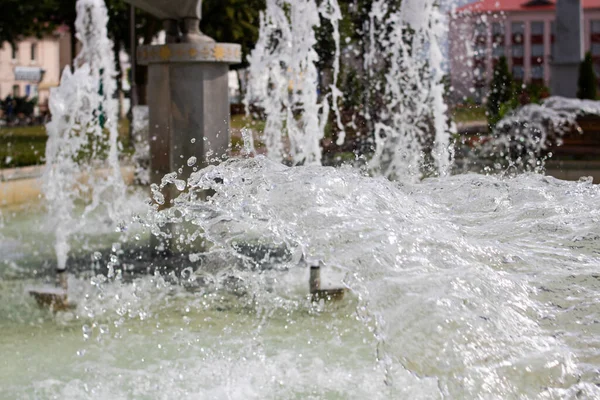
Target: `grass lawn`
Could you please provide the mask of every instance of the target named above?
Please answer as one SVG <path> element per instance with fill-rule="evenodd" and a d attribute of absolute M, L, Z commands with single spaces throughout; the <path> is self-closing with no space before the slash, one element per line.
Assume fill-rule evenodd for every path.
<path fill-rule="evenodd" d="M 233 153 L 240 151 L 244 147 L 243 139 L 240 134 L 241 129 L 246 128 L 252 130 L 254 133 L 254 147 L 257 149 L 265 147 L 265 144 L 261 141 L 257 139 L 256 133 L 260 134 L 264 131 L 266 122 L 263 120 L 254 119 L 243 114 L 239 114 L 237 115 L 232 115 L 230 119 L 231 133 L 231 145 Z"/>
<path fill-rule="evenodd" d="M 26 126 L 22 127 L 6 127 L 0 128 L 0 169 L 43 164 L 44 160 L 46 143 L 47 139 L 46 131 L 44 126 Z M 243 128 L 249 128 L 256 132 L 263 132 L 265 125 L 265 121 L 255 120 L 244 115 L 233 115 L 231 118 L 231 127 L 233 132 L 238 134 L 232 136 L 232 146 L 241 148 L 244 144 L 238 132 Z M 123 154 L 130 154 L 134 151 L 129 142 L 129 122 L 126 118 L 119 122 L 118 128 L 120 140 L 123 146 Z M 255 146 L 258 148 L 265 145 L 255 140 Z"/>
<path fill-rule="evenodd" d="M 0 168 L 8 168 L 24 166 L 41 164 L 44 156 L 47 138 L 44 126 L 28 126 L 24 127 L 9 127 L 0 129 Z"/>
<path fill-rule="evenodd" d="M 44 158 L 47 136 L 4 136 L 0 134 L 0 169 L 41 164 Z"/>
<path fill-rule="evenodd" d="M 258 120 L 251 118 L 253 117 L 248 117 L 244 114 L 239 114 L 237 115 L 232 115 L 230 119 L 230 123 L 232 130 L 240 130 L 243 128 L 248 128 L 260 133 L 264 132 L 265 126 L 265 120 Z"/>
<path fill-rule="evenodd" d="M 467 105 L 463 106 L 455 107 L 450 114 L 456 123 L 464 122 L 479 121 L 487 121 L 486 110 L 484 106 L 480 105 Z"/>
<path fill-rule="evenodd" d="M 0 137 L 12 136 L 15 137 L 19 136 L 34 137 L 46 137 L 46 131 L 44 125 L 38 126 L 28 126 L 8 127 L 4 127 L 0 128 Z"/>
<path fill-rule="evenodd" d="M 43 164 L 44 160 L 47 137 L 45 127 L 41 125 L 39 126 L 6 127 L 0 128 L 0 169 Z M 129 122 L 126 118 L 119 122 L 118 128 L 120 140 L 123 146 L 124 154 L 130 154 L 133 148 L 129 144 Z"/>

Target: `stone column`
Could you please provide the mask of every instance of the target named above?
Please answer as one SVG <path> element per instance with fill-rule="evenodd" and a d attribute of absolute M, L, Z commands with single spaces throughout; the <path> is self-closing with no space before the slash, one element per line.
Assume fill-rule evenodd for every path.
<path fill-rule="evenodd" d="M 193 166 L 199 168 L 210 162 L 212 158 L 219 157 L 226 153 L 229 143 L 228 65 L 241 62 L 241 45 L 218 43 L 209 40 L 181 43 L 169 43 L 162 45 L 139 47 L 137 54 L 139 64 L 148 65 L 148 88 L 150 156 L 150 180 L 157 184 L 166 173 L 179 172 L 178 178 L 183 179 L 188 177 L 193 167 L 188 166 L 188 160 L 195 156 L 198 162 Z"/>
<path fill-rule="evenodd" d="M 583 18 L 581 0 L 558 0 L 556 5 L 555 34 L 555 52 L 551 66 L 552 70 L 551 83 L 552 94 L 572 98 L 576 97 L 579 66 L 583 58 Z"/>

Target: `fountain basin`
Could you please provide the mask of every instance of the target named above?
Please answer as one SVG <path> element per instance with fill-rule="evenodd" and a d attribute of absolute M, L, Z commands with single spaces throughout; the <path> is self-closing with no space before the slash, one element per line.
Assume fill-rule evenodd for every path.
<path fill-rule="evenodd" d="M 0 206 L 8 207 L 9 206 L 17 206 L 25 203 L 34 202 L 40 199 L 42 195 L 40 180 L 43 171 L 43 167 L 25 167 L 2 171 L 2 176 L 0 180 Z M 121 166 L 121 175 L 125 184 L 130 185 L 134 179 L 134 168 L 129 166 Z M 99 169 L 95 171 L 95 177 L 105 177 L 111 172 L 107 169 Z M 76 181 L 83 183 L 89 180 L 88 174 L 81 174 Z"/>
<path fill-rule="evenodd" d="M 0 261 L 3 271 L 14 271 L 0 282 L 0 353 L 9 355 L 0 363 L 0 397 L 127 398 L 193 398 L 326 397 L 339 398 L 512 398 L 568 398 L 578 392 L 585 399 L 599 396 L 600 332 L 598 328 L 600 285 L 597 270 L 600 253 L 598 215 L 599 187 L 588 182 L 566 182 L 530 173 L 508 178 L 470 174 L 403 184 L 367 177 L 349 169 L 314 167 L 288 168 L 259 158 L 223 164 L 203 171 L 197 182 L 214 184 L 215 194 L 208 200 L 189 204 L 183 201 L 160 215 L 186 216 L 216 242 L 213 251 L 239 255 L 229 244 L 251 237 L 285 245 L 297 257 L 300 250 L 326 262 L 323 287 L 346 283 L 352 293 L 341 302 L 313 303 L 308 293 L 309 268 L 283 268 L 289 258 L 274 262 L 280 268 L 206 271 L 207 284 L 189 288 L 187 271 L 175 271 L 176 280 L 157 268 L 149 274 L 132 274 L 126 279 L 109 279 L 100 271 L 70 277 L 69 296 L 79 307 L 56 315 L 39 309 L 25 289 L 44 282 L 26 271 L 34 267 L 16 253 L 9 262 Z M 38 225 L 17 223 L 4 211 L 3 239 L 28 240 Z M 226 285 L 233 275 L 242 290 L 232 293 Z M 101 268 L 106 268 L 110 253 L 102 254 Z"/>

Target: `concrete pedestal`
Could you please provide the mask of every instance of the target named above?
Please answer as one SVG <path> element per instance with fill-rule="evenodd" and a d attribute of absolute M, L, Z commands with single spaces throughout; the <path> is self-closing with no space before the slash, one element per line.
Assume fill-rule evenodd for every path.
<path fill-rule="evenodd" d="M 561 96 L 574 98 L 577 94 L 577 83 L 579 71 L 579 66 L 583 58 L 583 24 L 581 0 L 558 0 L 556 7 L 555 34 L 555 51 L 553 55 L 553 61 L 551 65 L 552 72 L 551 85 L 552 95 Z"/>
<path fill-rule="evenodd" d="M 578 89 L 578 81 L 580 62 L 565 62 L 561 63 L 555 62 L 551 64 L 552 70 L 552 78 L 551 87 L 552 95 L 561 96 L 571 98 L 576 98 Z"/>
<path fill-rule="evenodd" d="M 228 64 L 239 63 L 241 56 L 241 45 L 205 42 L 201 43 L 174 43 L 157 46 L 142 46 L 137 50 L 138 62 L 148 66 L 148 87 L 150 158 L 151 182 L 159 184 L 162 177 L 167 173 L 181 171 L 178 179 L 186 179 L 195 167 L 200 168 L 226 153 L 229 143 Z M 197 161 L 193 167 L 188 166 L 188 160 L 192 157 L 196 157 Z"/>

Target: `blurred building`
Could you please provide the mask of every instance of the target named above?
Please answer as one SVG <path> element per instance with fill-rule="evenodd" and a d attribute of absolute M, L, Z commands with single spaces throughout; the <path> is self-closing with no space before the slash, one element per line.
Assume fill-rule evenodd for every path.
<path fill-rule="evenodd" d="M 58 85 L 60 81 L 60 76 L 63 68 L 71 63 L 71 40 L 68 28 L 64 27 L 56 30 L 52 35 L 48 35 L 42 38 L 27 38 L 19 41 L 14 47 L 5 42 L 0 49 L 0 99 L 5 99 L 8 95 L 20 97 L 25 96 L 31 98 L 37 97 L 40 108 L 44 111 L 49 95 L 50 88 Z"/>
<path fill-rule="evenodd" d="M 552 60 L 555 26 L 555 1 L 549 0 L 479 0 L 460 7 L 451 15 L 449 38 L 450 75 L 455 100 L 473 99 L 481 102 L 486 96 L 492 76 L 493 66 L 502 55 L 506 56 L 509 66 L 514 78 L 525 83 L 536 83 L 549 86 L 551 75 L 550 67 Z M 585 52 L 591 52 L 598 72 L 600 72 L 600 0 L 581 0 L 583 9 L 583 47 Z"/>

